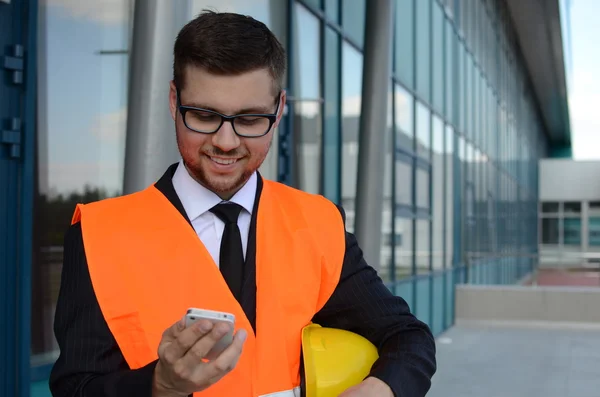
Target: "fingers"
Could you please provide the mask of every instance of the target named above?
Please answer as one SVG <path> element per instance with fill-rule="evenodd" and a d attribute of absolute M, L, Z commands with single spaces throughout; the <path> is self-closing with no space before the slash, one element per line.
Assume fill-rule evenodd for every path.
<path fill-rule="evenodd" d="M 235 368 L 243 350 L 244 343 L 247 337 L 247 333 L 244 329 L 240 329 L 235 335 L 231 344 L 214 360 L 204 365 L 203 368 L 197 368 L 195 376 L 197 376 L 200 371 L 202 375 L 208 378 L 211 384 L 215 383 L 225 375 Z"/>
<path fill-rule="evenodd" d="M 211 332 L 213 328 L 212 322 L 205 320 L 201 320 L 186 328 L 182 327 L 179 322 L 168 329 L 163 340 L 169 340 L 165 345 L 162 352 L 162 356 L 166 362 L 173 364 L 185 356 L 189 349 L 193 347 L 197 342 Z M 160 354 L 160 347 L 159 349 L 159 356 Z M 171 338 L 170 340 L 166 338 Z"/>
<path fill-rule="evenodd" d="M 195 343 L 187 352 L 181 361 L 184 366 L 191 367 L 200 363 L 202 363 L 202 361 L 218 341 L 220 341 L 228 332 L 232 331 L 232 325 L 225 323 L 218 323 L 213 326 L 212 331 L 205 334 L 202 338 L 198 339 Z"/>

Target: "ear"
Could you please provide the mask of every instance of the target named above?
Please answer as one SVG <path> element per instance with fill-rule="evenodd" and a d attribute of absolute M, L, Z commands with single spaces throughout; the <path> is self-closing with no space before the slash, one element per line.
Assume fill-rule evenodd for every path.
<path fill-rule="evenodd" d="M 285 110 L 287 97 L 287 94 L 285 89 L 281 89 L 283 90 L 280 93 L 280 100 L 278 110 L 277 118 L 275 123 L 274 124 L 274 128 L 277 128 L 283 116 Z"/>
<path fill-rule="evenodd" d="M 174 121 L 176 121 L 177 111 L 177 89 L 174 83 L 174 81 L 170 81 L 169 99 L 169 103 L 171 115 Z"/>

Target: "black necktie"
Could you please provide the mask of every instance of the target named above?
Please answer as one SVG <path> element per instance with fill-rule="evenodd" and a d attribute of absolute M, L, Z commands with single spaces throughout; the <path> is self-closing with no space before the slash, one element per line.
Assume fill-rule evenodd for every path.
<path fill-rule="evenodd" d="M 225 224 L 220 247 L 219 264 L 220 270 L 234 297 L 239 301 L 241 294 L 244 258 L 240 231 L 237 222 L 240 213 L 242 209 L 240 205 L 233 203 L 221 203 L 212 208 L 210 211 L 222 220 Z"/>

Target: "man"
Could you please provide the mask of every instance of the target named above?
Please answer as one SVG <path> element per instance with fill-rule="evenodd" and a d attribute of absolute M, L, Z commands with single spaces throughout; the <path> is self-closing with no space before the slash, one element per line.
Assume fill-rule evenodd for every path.
<path fill-rule="evenodd" d="M 198 392 L 203 396 L 297 396 L 302 372 L 300 334 L 303 327 L 313 322 L 322 326 L 350 330 L 366 337 L 378 348 L 379 357 L 365 381 L 341 394 L 345 397 L 425 396 L 435 369 L 435 343 L 429 328 L 411 314 L 405 300 L 391 295 L 373 268 L 366 264 L 354 235 L 344 231 L 344 211 L 322 197 L 308 194 L 262 178 L 257 171 L 270 149 L 273 132 L 280 122 L 287 98 L 282 86 L 286 58 L 281 45 L 264 24 L 237 14 L 205 12 L 187 24 L 179 33 L 174 48 L 174 72 L 169 101 L 182 161 L 172 165 L 155 185 L 131 195 L 77 207 L 65 240 L 65 254 L 60 295 L 56 309 L 55 334 L 62 352 L 51 373 L 50 386 L 54 396 L 149 396 L 158 397 L 185 396 Z M 232 344 L 211 362 L 203 358 L 229 328 L 203 320 L 187 328 L 182 319 L 188 307 L 230 312 L 236 316 L 236 331 Z"/>

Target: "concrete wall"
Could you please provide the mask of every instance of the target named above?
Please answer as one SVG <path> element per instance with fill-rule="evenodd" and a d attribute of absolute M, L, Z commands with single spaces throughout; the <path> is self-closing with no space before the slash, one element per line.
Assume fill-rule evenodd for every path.
<path fill-rule="evenodd" d="M 568 159 L 541 159 L 540 164 L 539 193 L 540 197 L 540 201 L 589 201 L 600 200 L 600 161 L 576 161 Z"/>
<path fill-rule="evenodd" d="M 550 287 L 470 285 L 458 285 L 456 289 L 456 322 L 489 322 L 534 323 L 573 323 L 600 324 L 600 287 Z"/>

